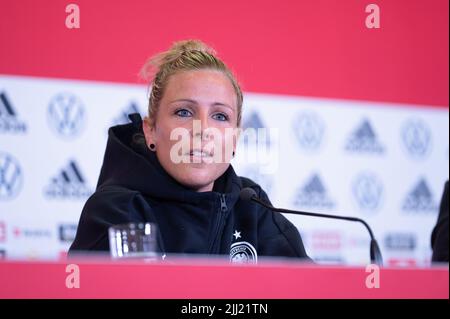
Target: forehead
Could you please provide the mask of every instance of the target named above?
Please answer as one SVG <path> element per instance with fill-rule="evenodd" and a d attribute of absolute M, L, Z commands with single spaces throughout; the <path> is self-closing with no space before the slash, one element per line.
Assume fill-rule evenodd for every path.
<path fill-rule="evenodd" d="M 236 94 L 230 80 L 228 78 L 225 74 L 219 71 L 211 70 L 196 70 L 194 71 L 182 71 L 170 76 L 165 89 L 164 98 L 162 98 L 170 101 L 178 99 L 190 99 L 205 103 L 212 102 L 220 102 L 228 104 L 231 106 L 236 107 Z"/>

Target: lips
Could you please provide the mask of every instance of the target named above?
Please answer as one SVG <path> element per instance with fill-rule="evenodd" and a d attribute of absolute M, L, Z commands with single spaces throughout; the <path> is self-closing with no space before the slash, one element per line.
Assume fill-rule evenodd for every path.
<path fill-rule="evenodd" d="M 188 153 L 190 156 L 201 157 L 212 157 L 213 155 L 213 153 L 205 150 L 193 150 Z"/>

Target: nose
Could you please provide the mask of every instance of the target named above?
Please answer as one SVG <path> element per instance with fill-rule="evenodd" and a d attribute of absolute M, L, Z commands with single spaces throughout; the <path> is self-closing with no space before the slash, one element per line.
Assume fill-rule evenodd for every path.
<path fill-rule="evenodd" d="M 196 117 L 194 117 L 193 130 L 193 137 L 198 138 L 202 139 L 200 140 L 205 140 L 209 139 L 209 117 L 208 113 L 204 110 L 200 109 L 198 112 Z"/>

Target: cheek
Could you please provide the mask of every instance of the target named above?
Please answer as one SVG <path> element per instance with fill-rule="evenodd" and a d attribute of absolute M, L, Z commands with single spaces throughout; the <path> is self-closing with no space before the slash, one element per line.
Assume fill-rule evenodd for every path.
<path fill-rule="evenodd" d="M 232 129 L 228 130 L 224 132 L 221 138 L 222 151 L 223 153 L 224 159 L 227 163 L 231 160 L 233 156 L 232 154 L 234 151 L 237 144 L 237 138 L 236 131 Z"/>
<path fill-rule="evenodd" d="M 162 142 L 161 143 L 165 144 L 166 142 L 170 140 L 170 134 L 171 130 L 170 127 L 166 126 L 159 126 L 156 130 L 156 135 L 158 140 Z"/>
<path fill-rule="evenodd" d="M 156 134 L 157 141 L 159 145 L 158 144 L 158 149 L 163 152 L 168 152 L 173 145 L 177 142 L 177 135 L 172 141 L 171 138 L 172 132 L 176 132 L 172 126 L 166 125 L 167 126 L 162 126 L 157 129 Z"/>
<path fill-rule="evenodd" d="M 237 136 L 236 136 L 234 131 L 232 130 L 229 131 L 231 132 L 226 131 L 223 136 L 223 141 L 224 145 L 231 146 L 229 145 L 234 146 L 235 144 L 236 139 L 237 141 Z"/>
<path fill-rule="evenodd" d="M 170 155 L 170 151 L 172 147 L 172 145 L 177 141 L 171 141 L 170 137 L 171 135 L 172 130 L 170 127 L 166 126 L 159 126 L 156 130 L 156 143 L 157 155 L 160 161 L 163 166 L 171 165 Z"/>
<path fill-rule="evenodd" d="M 182 155 L 190 149 L 191 138 L 188 130 L 182 127 L 174 126 L 170 126 L 162 126 L 158 129 L 156 133 L 157 139 L 157 154 L 158 158 L 163 166 L 167 169 L 171 169 L 173 173 L 181 173 L 173 170 L 184 169 L 183 163 L 179 163 L 185 160 L 185 155 Z"/>

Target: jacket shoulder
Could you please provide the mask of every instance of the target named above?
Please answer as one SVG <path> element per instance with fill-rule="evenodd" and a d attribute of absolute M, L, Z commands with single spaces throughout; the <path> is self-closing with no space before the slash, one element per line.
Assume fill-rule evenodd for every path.
<path fill-rule="evenodd" d="M 241 176 L 239 176 L 240 179 L 243 187 L 245 188 L 246 187 L 251 187 L 257 185 L 254 181 L 249 178 Z"/>
<path fill-rule="evenodd" d="M 249 187 L 255 190 L 259 196 L 261 196 L 261 192 L 265 193 L 260 185 L 255 182 L 251 179 L 247 177 L 239 176 L 241 177 L 239 177 L 241 181 L 242 187 L 243 188 Z"/>
<path fill-rule="evenodd" d="M 75 239 L 71 246 L 70 250 L 108 250 L 108 227 L 115 225 L 132 222 L 144 222 L 144 218 L 145 204 L 143 198 L 139 196 L 139 192 L 121 187 L 106 187 L 97 190 L 86 202 L 83 208 L 80 218 Z"/>

